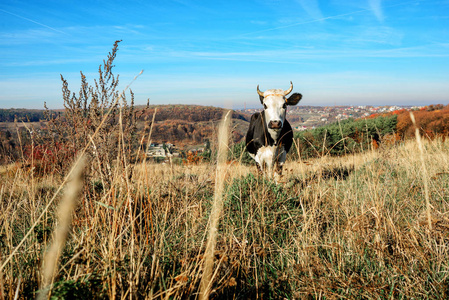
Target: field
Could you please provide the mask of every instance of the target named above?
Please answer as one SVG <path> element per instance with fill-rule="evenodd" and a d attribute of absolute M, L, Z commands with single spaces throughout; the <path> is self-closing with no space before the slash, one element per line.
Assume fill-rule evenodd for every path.
<path fill-rule="evenodd" d="M 2 133 L 0 143 L 0 299 L 298 299 L 305 298 L 328 299 L 341 298 L 358 299 L 449 298 L 449 234 L 449 141 L 438 136 L 447 137 L 446 107 L 436 111 L 416 113 L 416 123 L 409 117 L 396 124 L 396 117 L 381 118 L 351 123 L 343 122 L 295 138 L 295 146 L 284 168 L 284 177 L 278 183 L 257 174 L 255 166 L 250 164 L 236 133 L 244 125 L 245 117 L 227 112 L 224 124 L 195 129 L 190 123 L 199 123 L 197 110 L 192 110 L 186 123 L 157 121 L 189 107 L 168 106 L 158 112 L 156 107 L 135 110 L 132 90 L 127 96 L 117 90 L 118 80 L 111 72 L 119 41 L 115 42 L 94 86 L 90 86 L 82 72 L 79 96 L 69 90 L 67 81 L 62 77 L 64 114 L 47 112 L 47 122 L 38 131 L 28 127 Z M 200 142 L 206 137 L 210 142 L 209 155 L 184 157 L 176 163 L 157 164 L 146 160 L 144 152 L 155 138 L 179 137 Z M 217 122 L 223 109 L 201 109 L 205 117 L 212 114 Z M 416 125 L 427 138 L 421 142 L 418 130 L 415 138 L 410 138 Z M 424 125 L 433 121 L 435 132 Z M 410 134 L 400 137 L 398 128 Z"/>
<path fill-rule="evenodd" d="M 237 161 L 186 165 L 157 164 L 145 162 L 116 169 L 112 183 L 107 187 L 98 180 L 80 184 L 82 168 L 76 167 L 69 179 L 56 174 L 38 176 L 28 167 L 16 164 L 1 167 L 0 208 L 0 289 L 1 299 L 38 297 L 55 299 L 106 298 L 135 298 L 158 299 L 200 298 L 206 294 L 211 299 L 235 299 L 364 298 L 372 299 L 429 298 L 447 298 L 449 293 L 449 218 L 447 214 L 449 196 L 449 142 L 436 139 L 419 144 L 413 140 L 344 157 L 325 156 L 304 162 L 290 160 L 285 167 L 283 183 L 277 184 L 256 174 L 256 168 Z M 423 145 L 423 156 L 419 150 L 419 145 Z"/>

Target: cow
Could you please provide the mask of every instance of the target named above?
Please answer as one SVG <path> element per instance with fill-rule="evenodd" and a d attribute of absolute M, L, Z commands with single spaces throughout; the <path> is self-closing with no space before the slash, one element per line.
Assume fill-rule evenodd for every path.
<path fill-rule="evenodd" d="M 293 136 L 292 127 L 286 119 L 286 113 L 287 105 L 295 105 L 301 100 L 302 96 L 300 93 L 295 93 L 286 99 L 286 96 L 292 92 L 293 88 L 292 81 L 291 84 L 290 88 L 286 91 L 279 89 L 271 89 L 261 92 L 258 84 L 257 90 L 261 103 L 265 109 L 261 112 L 256 113 L 251 116 L 249 128 L 246 137 L 246 148 L 250 155 L 255 161 L 260 172 L 269 177 L 273 177 L 277 182 L 282 175 L 282 169 L 286 156 L 292 145 L 293 141 Z"/>

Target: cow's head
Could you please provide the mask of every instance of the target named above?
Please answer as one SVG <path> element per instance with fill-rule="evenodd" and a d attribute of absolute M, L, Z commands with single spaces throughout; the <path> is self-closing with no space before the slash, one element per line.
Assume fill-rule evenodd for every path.
<path fill-rule="evenodd" d="M 271 135 L 274 140 L 278 138 L 285 121 L 286 111 L 287 105 L 295 105 L 301 100 L 302 96 L 301 94 L 297 93 L 292 94 L 289 98 L 285 97 L 293 91 L 293 85 L 291 81 L 291 85 L 289 89 L 285 91 L 280 89 L 270 89 L 263 92 L 259 91 L 259 86 L 257 86 L 257 91 L 260 97 L 260 100 L 264 107 L 264 116 L 266 124 Z"/>

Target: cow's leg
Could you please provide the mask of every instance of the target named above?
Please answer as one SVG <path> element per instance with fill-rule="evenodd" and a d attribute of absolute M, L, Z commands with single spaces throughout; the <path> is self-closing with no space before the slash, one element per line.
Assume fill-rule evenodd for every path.
<path fill-rule="evenodd" d="M 283 147 L 279 148 L 278 149 L 274 166 L 274 176 L 275 182 L 279 183 L 281 181 L 282 177 L 282 171 L 283 165 L 286 159 L 286 154 L 287 154 Z"/>
<path fill-rule="evenodd" d="M 275 164 L 274 169 L 273 178 L 276 183 L 280 183 L 282 180 L 282 164 L 276 163 L 276 166 Z"/>
<path fill-rule="evenodd" d="M 275 146 L 263 146 L 258 150 L 256 156 L 255 154 L 255 159 L 263 176 L 270 178 L 272 177 L 273 173 L 273 166 L 275 157 L 275 153 L 276 151 Z"/>
<path fill-rule="evenodd" d="M 282 176 L 283 163 L 277 163 L 275 167 L 275 174 L 279 174 L 277 175 Z"/>
<path fill-rule="evenodd" d="M 257 169 L 257 174 L 258 176 L 262 176 L 263 174 L 263 167 L 258 163 L 256 163 Z"/>

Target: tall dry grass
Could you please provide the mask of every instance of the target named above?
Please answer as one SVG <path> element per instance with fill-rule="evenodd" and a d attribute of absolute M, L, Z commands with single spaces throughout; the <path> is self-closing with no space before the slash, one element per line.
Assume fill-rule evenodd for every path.
<path fill-rule="evenodd" d="M 222 122 L 219 127 L 217 164 L 215 177 L 214 202 L 213 200 L 209 221 L 209 230 L 204 257 L 203 273 L 200 288 L 200 299 L 208 299 L 213 282 L 214 277 L 216 273 L 213 274 L 215 249 L 218 237 L 218 229 L 219 221 L 221 217 L 223 208 L 223 202 L 224 182 L 227 170 L 226 164 L 227 160 L 229 136 L 229 128 L 231 116 L 231 111 L 228 111 L 224 116 Z"/>
<path fill-rule="evenodd" d="M 61 253 L 66 241 L 68 233 L 71 227 L 73 210 L 75 209 L 79 194 L 83 185 L 83 171 L 85 163 L 82 156 L 79 163 L 75 165 L 75 168 L 70 178 L 63 198 L 59 206 L 57 214 L 58 218 L 58 223 L 55 228 L 52 243 L 45 255 L 43 260 L 42 269 L 43 276 L 38 299 L 47 299 L 50 288 L 53 283 L 54 277 L 58 267 L 58 263 Z"/>
<path fill-rule="evenodd" d="M 55 274 L 50 296 L 62 298 L 198 298 L 205 265 L 208 233 L 217 184 L 223 182 L 222 210 L 217 225 L 208 293 L 210 298 L 281 298 L 294 299 L 306 297 L 329 298 L 446 298 L 449 289 L 448 266 L 449 218 L 447 214 L 449 196 L 449 142 L 440 140 L 430 141 L 422 140 L 423 161 L 415 140 L 391 147 L 340 158 L 326 156 L 306 163 L 291 161 L 285 165 L 285 184 L 278 185 L 253 175 L 256 169 L 236 163 L 226 165 L 227 170 L 222 179 L 217 180 L 217 164 L 179 165 L 145 163 L 134 165 L 133 177 L 129 179 L 124 168 L 117 169 L 109 189 L 104 190 L 93 181 L 88 184 L 90 190 L 82 193 Z M 3 298 L 34 297 L 45 278 L 40 268 L 42 260 L 51 248 L 53 230 L 57 223 L 57 202 L 38 219 L 62 182 L 60 177 L 33 177 L 25 168 L 3 168 L 1 175 L 0 199 L 1 293 Z M 422 163 L 427 169 L 431 227 L 428 222 Z M 21 242 L 21 251 L 13 252 Z M 26 236 L 35 222 L 35 228 Z"/>

